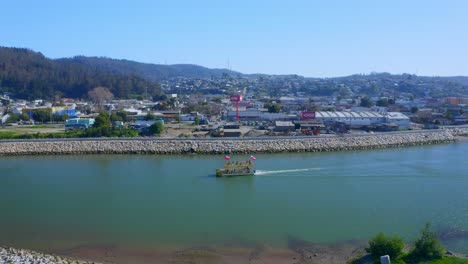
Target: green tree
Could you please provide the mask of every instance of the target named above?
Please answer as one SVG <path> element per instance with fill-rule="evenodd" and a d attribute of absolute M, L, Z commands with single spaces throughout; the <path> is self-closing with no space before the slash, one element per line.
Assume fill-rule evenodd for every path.
<path fill-rule="evenodd" d="M 6 122 L 7 123 L 17 123 L 19 121 L 20 117 L 20 115 L 12 113 L 10 113 L 8 118 Z"/>
<path fill-rule="evenodd" d="M 175 107 L 177 102 L 177 98 L 172 97 L 172 99 L 171 97 L 167 103 L 168 107 L 169 105 L 171 109 L 172 108 Z"/>
<path fill-rule="evenodd" d="M 1 99 L 2 106 L 9 106 L 10 102 L 10 101 L 5 99 Z"/>
<path fill-rule="evenodd" d="M 268 112 L 271 113 L 279 113 L 281 110 L 281 108 L 279 104 L 273 104 L 268 107 Z"/>
<path fill-rule="evenodd" d="M 389 99 L 384 98 L 380 98 L 382 99 L 379 99 L 376 103 L 377 106 L 384 107 L 388 107 L 390 104 L 388 100 Z"/>
<path fill-rule="evenodd" d="M 454 119 L 453 114 L 449 112 L 448 111 L 445 115 L 445 119 L 446 118 L 453 121 Z"/>
<path fill-rule="evenodd" d="M 52 109 L 50 108 L 42 108 L 40 109 L 34 109 L 32 112 L 32 118 L 36 121 L 41 121 L 39 122 L 44 123 L 50 121 L 51 121 L 52 115 Z"/>
<path fill-rule="evenodd" d="M 20 119 L 24 121 L 30 121 L 30 118 L 28 114 L 26 113 L 22 113 Z"/>
<path fill-rule="evenodd" d="M 159 94 L 161 95 L 157 95 L 153 97 L 153 101 L 166 101 L 167 99 L 167 95 L 163 94 Z"/>
<path fill-rule="evenodd" d="M 121 116 L 122 121 L 126 121 L 125 122 L 129 121 L 128 115 L 127 112 L 123 111 L 125 110 L 120 110 L 116 113 L 120 118 Z"/>
<path fill-rule="evenodd" d="M 110 118 L 111 122 L 120 121 L 124 121 L 122 117 L 115 112 L 112 112 Z"/>
<path fill-rule="evenodd" d="M 197 116 L 195 116 L 194 121 L 194 125 L 199 125 L 200 123 L 200 118 Z"/>
<path fill-rule="evenodd" d="M 430 223 L 426 223 L 425 227 L 421 231 L 421 237 L 415 241 L 414 249 L 410 253 L 413 259 L 417 259 L 418 261 L 423 260 L 428 260 L 441 258 L 444 256 L 445 250 L 440 242 L 437 238 L 436 233 L 432 231 Z"/>
<path fill-rule="evenodd" d="M 366 97 L 361 98 L 361 101 L 360 106 L 365 107 L 369 107 L 373 106 L 373 104 L 369 97 L 366 96 Z"/>
<path fill-rule="evenodd" d="M 417 106 L 412 106 L 414 107 L 411 107 L 410 111 L 412 111 L 410 112 L 414 114 L 417 113 L 419 110 Z"/>
<path fill-rule="evenodd" d="M 156 116 L 152 113 L 150 112 L 149 111 L 145 117 L 145 120 L 148 121 L 156 120 Z"/>
<path fill-rule="evenodd" d="M 165 111 L 163 110 L 168 110 L 169 108 L 167 104 L 167 102 L 162 102 L 160 103 L 154 107 L 156 110 L 160 110 Z"/>
<path fill-rule="evenodd" d="M 387 236 L 381 232 L 376 236 L 369 241 L 369 246 L 366 251 L 371 254 L 374 259 L 378 259 L 381 256 L 385 255 L 389 255 L 391 259 L 395 259 L 402 254 L 402 251 L 404 247 L 404 242 L 399 236 L 395 235 L 391 237 Z"/>
<path fill-rule="evenodd" d="M 100 111 L 99 115 L 95 118 L 95 122 L 93 126 L 95 128 L 110 128 L 111 126 L 111 121 L 108 115 L 105 111 Z"/>
<path fill-rule="evenodd" d="M 341 98 L 347 99 L 348 98 L 351 96 L 351 92 L 350 92 L 349 88 L 345 87 L 341 87 L 338 92 L 338 96 Z"/>
<path fill-rule="evenodd" d="M 151 135 L 159 135 L 163 132 L 164 128 L 164 127 L 162 123 L 163 122 L 157 121 L 155 123 L 148 128 L 148 133 Z"/>
<path fill-rule="evenodd" d="M 56 123 L 58 122 L 62 122 L 64 121 L 63 116 L 64 115 L 54 114 L 52 116 L 52 121 Z"/>
<path fill-rule="evenodd" d="M 215 97 L 217 98 L 213 98 L 212 101 L 216 103 L 221 103 L 222 101 L 223 100 L 219 97 Z"/>

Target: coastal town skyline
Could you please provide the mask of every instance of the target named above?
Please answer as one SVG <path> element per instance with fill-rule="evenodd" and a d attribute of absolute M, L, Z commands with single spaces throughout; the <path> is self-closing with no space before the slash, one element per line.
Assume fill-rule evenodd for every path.
<path fill-rule="evenodd" d="M 171 3 L 141 1 L 137 4 L 123 1 L 115 3 L 83 1 L 79 3 L 43 2 L 22 1 L 5 3 L 5 13 L 0 19 L 2 26 L 0 37 L 2 46 L 21 47 L 39 50 L 46 56 L 52 58 L 69 57 L 77 55 L 106 57 L 158 64 L 195 64 L 210 68 L 225 68 L 244 73 L 285 74 L 297 74 L 308 77 L 332 77 L 374 72 L 406 73 L 429 76 L 445 76 L 468 75 L 468 70 L 464 62 L 468 57 L 466 49 L 468 42 L 463 26 L 468 22 L 463 13 L 468 4 L 462 1 L 451 1 L 443 3 L 432 1 L 374 3 L 370 1 L 321 3 L 311 3 L 300 1 L 288 4 L 275 2 L 254 2 L 218 3 L 210 1 L 193 3 L 186 1 Z"/>

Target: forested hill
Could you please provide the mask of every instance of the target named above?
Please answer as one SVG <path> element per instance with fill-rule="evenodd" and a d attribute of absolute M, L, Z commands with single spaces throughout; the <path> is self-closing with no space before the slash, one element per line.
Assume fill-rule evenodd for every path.
<path fill-rule="evenodd" d="M 161 93 L 161 89 L 157 82 L 146 79 L 130 72 L 109 71 L 99 67 L 92 67 L 84 63 L 70 59 L 51 60 L 39 53 L 27 49 L 0 47 L 0 92 L 10 92 L 13 97 L 28 99 L 63 97 L 81 98 L 86 96 L 88 91 L 98 86 L 103 86 L 108 87 L 117 98 L 127 98 L 133 94 L 140 94 L 157 95 Z"/>
<path fill-rule="evenodd" d="M 77 56 L 72 58 L 59 59 L 58 61 L 68 63 L 75 63 L 89 67 L 93 67 L 97 70 L 122 74 L 136 75 L 152 81 L 158 81 L 177 77 L 194 78 L 200 78 L 221 77 L 224 73 L 233 76 L 242 75 L 241 73 L 232 71 L 225 69 L 211 69 L 197 65 L 189 64 L 181 64 L 167 65 L 142 63 L 128 60 L 122 60 L 100 57 L 91 57 Z"/>

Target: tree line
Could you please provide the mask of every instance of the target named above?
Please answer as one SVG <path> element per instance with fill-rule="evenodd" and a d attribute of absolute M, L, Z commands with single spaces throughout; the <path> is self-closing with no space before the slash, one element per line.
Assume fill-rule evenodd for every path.
<path fill-rule="evenodd" d="M 138 76 L 129 74 L 123 74 L 107 71 L 71 60 L 55 60 L 49 59 L 40 53 L 25 49 L 0 47 L 0 93 L 9 93 L 12 97 L 31 100 L 39 98 L 44 99 L 55 99 L 63 97 L 78 98 L 86 97 L 88 92 L 95 87 L 102 86 L 106 87 L 118 98 L 128 98 L 136 94 L 148 96 L 157 96 L 162 94 L 159 84 L 157 82 L 146 80 Z"/>

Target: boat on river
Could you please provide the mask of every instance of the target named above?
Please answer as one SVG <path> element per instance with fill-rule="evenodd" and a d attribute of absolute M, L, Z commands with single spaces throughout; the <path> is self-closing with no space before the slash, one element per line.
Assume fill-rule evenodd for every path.
<path fill-rule="evenodd" d="M 216 170 L 216 176 L 218 177 L 235 176 L 253 176 L 255 173 L 254 163 L 255 157 L 251 156 L 251 160 L 243 161 L 230 161 L 230 157 L 226 155 L 225 159 L 226 161 L 223 168 L 217 169 Z"/>

